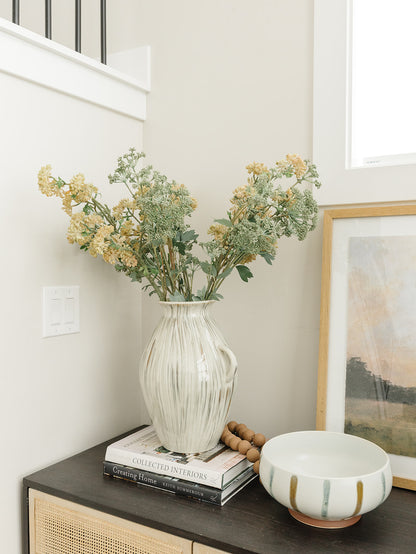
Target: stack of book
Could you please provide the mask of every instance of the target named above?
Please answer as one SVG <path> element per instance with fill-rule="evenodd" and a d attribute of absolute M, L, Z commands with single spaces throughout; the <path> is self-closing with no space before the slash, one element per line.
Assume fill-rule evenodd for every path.
<path fill-rule="evenodd" d="M 125 480 L 152 487 L 180 495 L 220 505 L 224 504 L 257 476 L 253 471 L 252 464 L 242 455 L 234 451 L 220 442 L 217 446 L 210 450 L 201 454 L 182 454 L 169 451 L 161 445 L 153 426 L 147 426 L 109 445 L 106 451 L 104 465 L 104 475 Z"/>

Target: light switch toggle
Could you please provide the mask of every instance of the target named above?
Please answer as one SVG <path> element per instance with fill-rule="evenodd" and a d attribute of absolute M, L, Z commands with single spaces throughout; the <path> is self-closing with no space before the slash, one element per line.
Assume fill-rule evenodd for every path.
<path fill-rule="evenodd" d="M 53 287 L 43 287 L 43 337 L 48 337 L 76 333 L 80 332 L 79 317 L 79 286 L 57 286 Z"/>

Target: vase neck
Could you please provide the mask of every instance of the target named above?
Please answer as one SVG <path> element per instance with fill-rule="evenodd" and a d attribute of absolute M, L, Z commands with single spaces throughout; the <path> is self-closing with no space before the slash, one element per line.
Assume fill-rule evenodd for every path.
<path fill-rule="evenodd" d="M 200 317 L 206 314 L 214 301 L 207 300 L 209 301 L 185 302 L 159 302 L 162 308 L 163 316 L 166 318 L 179 318 Z"/>

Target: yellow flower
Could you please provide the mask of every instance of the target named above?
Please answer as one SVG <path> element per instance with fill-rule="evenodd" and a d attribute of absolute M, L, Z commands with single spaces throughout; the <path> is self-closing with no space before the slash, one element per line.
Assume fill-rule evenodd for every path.
<path fill-rule="evenodd" d="M 137 265 L 137 261 L 132 250 L 128 245 L 126 237 L 119 234 L 113 233 L 111 237 L 112 244 L 106 243 L 102 249 L 102 256 L 104 260 L 112 265 L 114 265 L 120 261 L 128 267 L 134 267 Z"/>
<path fill-rule="evenodd" d="M 51 176 L 51 169 L 52 171 L 51 165 L 47 165 L 42 167 L 41 168 L 38 173 L 38 185 L 41 192 L 48 197 L 55 196 L 61 197 L 61 192 L 59 188 L 56 184 L 56 180 Z"/>
<path fill-rule="evenodd" d="M 284 199 L 284 197 L 282 193 L 278 190 L 275 190 L 271 196 L 271 200 L 274 202 L 278 202 Z"/>
<path fill-rule="evenodd" d="M 233 196 L 230 201 L 232 205 L 233 204 L 241 207 L 244 203 L 249 197 L 255 195 L 255 190 L 250 183 L 242 186 L 237 187 L 233 192 Z"/>
<path fill-rule="evenodd" d="M 299 179 L 306 173 L 307 167 L 305 163 L 301 157 L 299 155 L 295 154 L 288 154 L 286 157 L 287 162 L 292 165 L 294 170 L 295 176 Z"/>
<path fill-rule="evenodd" d="M 151 187 L 149 186 L 143 185 L 142 184 L 134 194 L 135 199 L 136 198 L 140 198 L 138 197 L 143 196 L 150 190 Z"/>
<path fill-rule="evenodd" d="M 105 241 L 111 234 L 114 230 L 114 227 L 111 225 L 104 225 L 98 229 L 89 247 L 89 253 L 95 257 L 99 254 L 102 255 L 105 249 Z"/>
<path fill-rule="evenodd" d="M 87 215 L 83 212 L 77 212 L 71 216 L 71 218 L 67 233 L 67 239 L 71 244 L 76 243 L 82 246 L 88 242 L 90 233 L 88 228 L 93 228 L 97 225 L 103 224 L 103 218 L 96 214 L 91 214 Z"/>
<path fill-rule="evenodd" d="M 68 214 L 66 215 L 72 216 L 72 196 L 70 192 L 68 191 L 64 191 L 62 199 L 62 209 Z"/>
<path fill-rule="evenodd" d="M 170 188 L 173 192 L 170 196 L 172 203 L 176 205 L 180 205 L 183 201 L 183 197 L 184 198 L 183 194 L 178 195 L 175 193 L 179 192 L 183 193 L 184 192 L 189 194 L 188 190 L 187 189 L 184 184 L 175 184 Z M 196 209 L 198 204 L 196 199 L 192 197 L 188 197 L 190 198 L 190 206 L 192 210 Z"/>
<path fill-rule="evenodd" d="M 288 169 L 290 165 L 288 161 L 286 160 L 281 160 L 276 162 L 276 165 L 280 171 L 284 171 Z"/>
<path fill-rule="evenodd" d="M 96 213 L 92 213 L 85 216 L 85 223 L 88 227 L 92 227 L 101 225 L 104 221 L 102 217 Z"/>
<path fill-rule="evenodd" d="M 288 202 L 289 206 L 292 206 L 296 201 L 293 191 L 290 187 L 286 192 L 286 199 L 284 199 Z"/>
<path fill-rule="evenodd" d="M 268 172 L 268 169 L 263 163 L 253 162 L 246 166 L 246 168 L 249 174 L 258 175 Z"/>
<path fill-rule="evenodd" d="M 231 206 L 230 212 L 232 216 L 232 221 L 234 226 L 235 225 L 246 217 L 247 211 L 245 206 L 241 207 L 242 206 L 238 205 L 237 201 L 232 199 L 231 202 L 235 206 Z"/>
<path fill-rule="evenodd" d="M 240 263 L 244 265 L 251 262 L 255 260 L 257 256 L 253 254 L 249 254 L 243 258 L 240 262 Z"/>
<path fill-rule="evenodd" d="M 117 249 L 110 245 L 109 245 L 104 248 L 104 250 L 102 256 L 105 262 L 112 264 L 110 265 L 114 265 L 118 262 L 119 258 L 119 254 Z"/>
<path fill-rule="evenodd" d="M 71 218 L 67 233 L 67 239 L 71 244 L 76 243 L 82 245 L 86 243 L 88 239 L 87 237 L 82 235 L 82 234 L 85 229 L 84 220 L 85 216 L 84 212 L 78 212 L 80 213 L 72 214 Z"/>
<path fill-rule="evenodd" d="M 233 192 L 233 197 L 231 201 L 233 203 L 235 203 L 235 199 L 236 200 L 244 199 L 248 197 L 248 185 L 244 185 L 236 188 Z"/>
<path fill-rule="evenodd" d="M 128 267 L 133 267 L 137 266 L 137 259 L 135 258 L 134 253 L 130 250 L 125 249 L 127 250 L 121 250 L 119 256 L 123 263 Z"/>
<path fill-rule="evenodd" d="M 128 199 L 123 199 L 115 206 L 112 209 L 114 217 L 118 219 L 121 218 L 124 211 L 126 209 L 134 210 L 135 208 L 135 204 L 134 200 L 130 199 L 126 198 Z"/>
<path fill-rule="evenodd" d="M 77 173 L 71 180 L 68 184 L 70 192 L 74 200 L 78 203 L 82 202 L 86 202 L 90 200 L 94 194 L 98 192 L 98 189 L 94 185 L 85 183 L 85 176 L 81 173 Z"/>
<path fill-rule="evenodd" d="M 123 236 L 131 236 L 133 233 L 134 228 L 134 224 L 132 220 L 127 220 L 121 225 L 120 230 L 120 234 Z"/>
<path fill-rule="evenodd" d="M 213 235 L 214 239 L 219 242 L 223 242 L 225 234 L 227 233 L 227 228 L 226 226 L 219 223 L 214 223 L 214 224 L 210 226 L 208 230 L 208 234 Z"/>

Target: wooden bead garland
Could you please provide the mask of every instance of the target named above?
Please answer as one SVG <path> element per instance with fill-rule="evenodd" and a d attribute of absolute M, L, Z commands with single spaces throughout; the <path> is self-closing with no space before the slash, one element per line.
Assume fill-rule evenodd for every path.
<path fill-rule="evenodd" d="M 236 421 L 230 421 L 225 427 L 221 436 L 222 441 L 233 450 L 237 451 L 246 456 L 249 461 L 253 463 L 253 469 L 255 473 L 259 474 L 260 451 L 266 440 L 265 436 L 260 433 L 256 433 L 241 422 L 239 425 Z"/>

